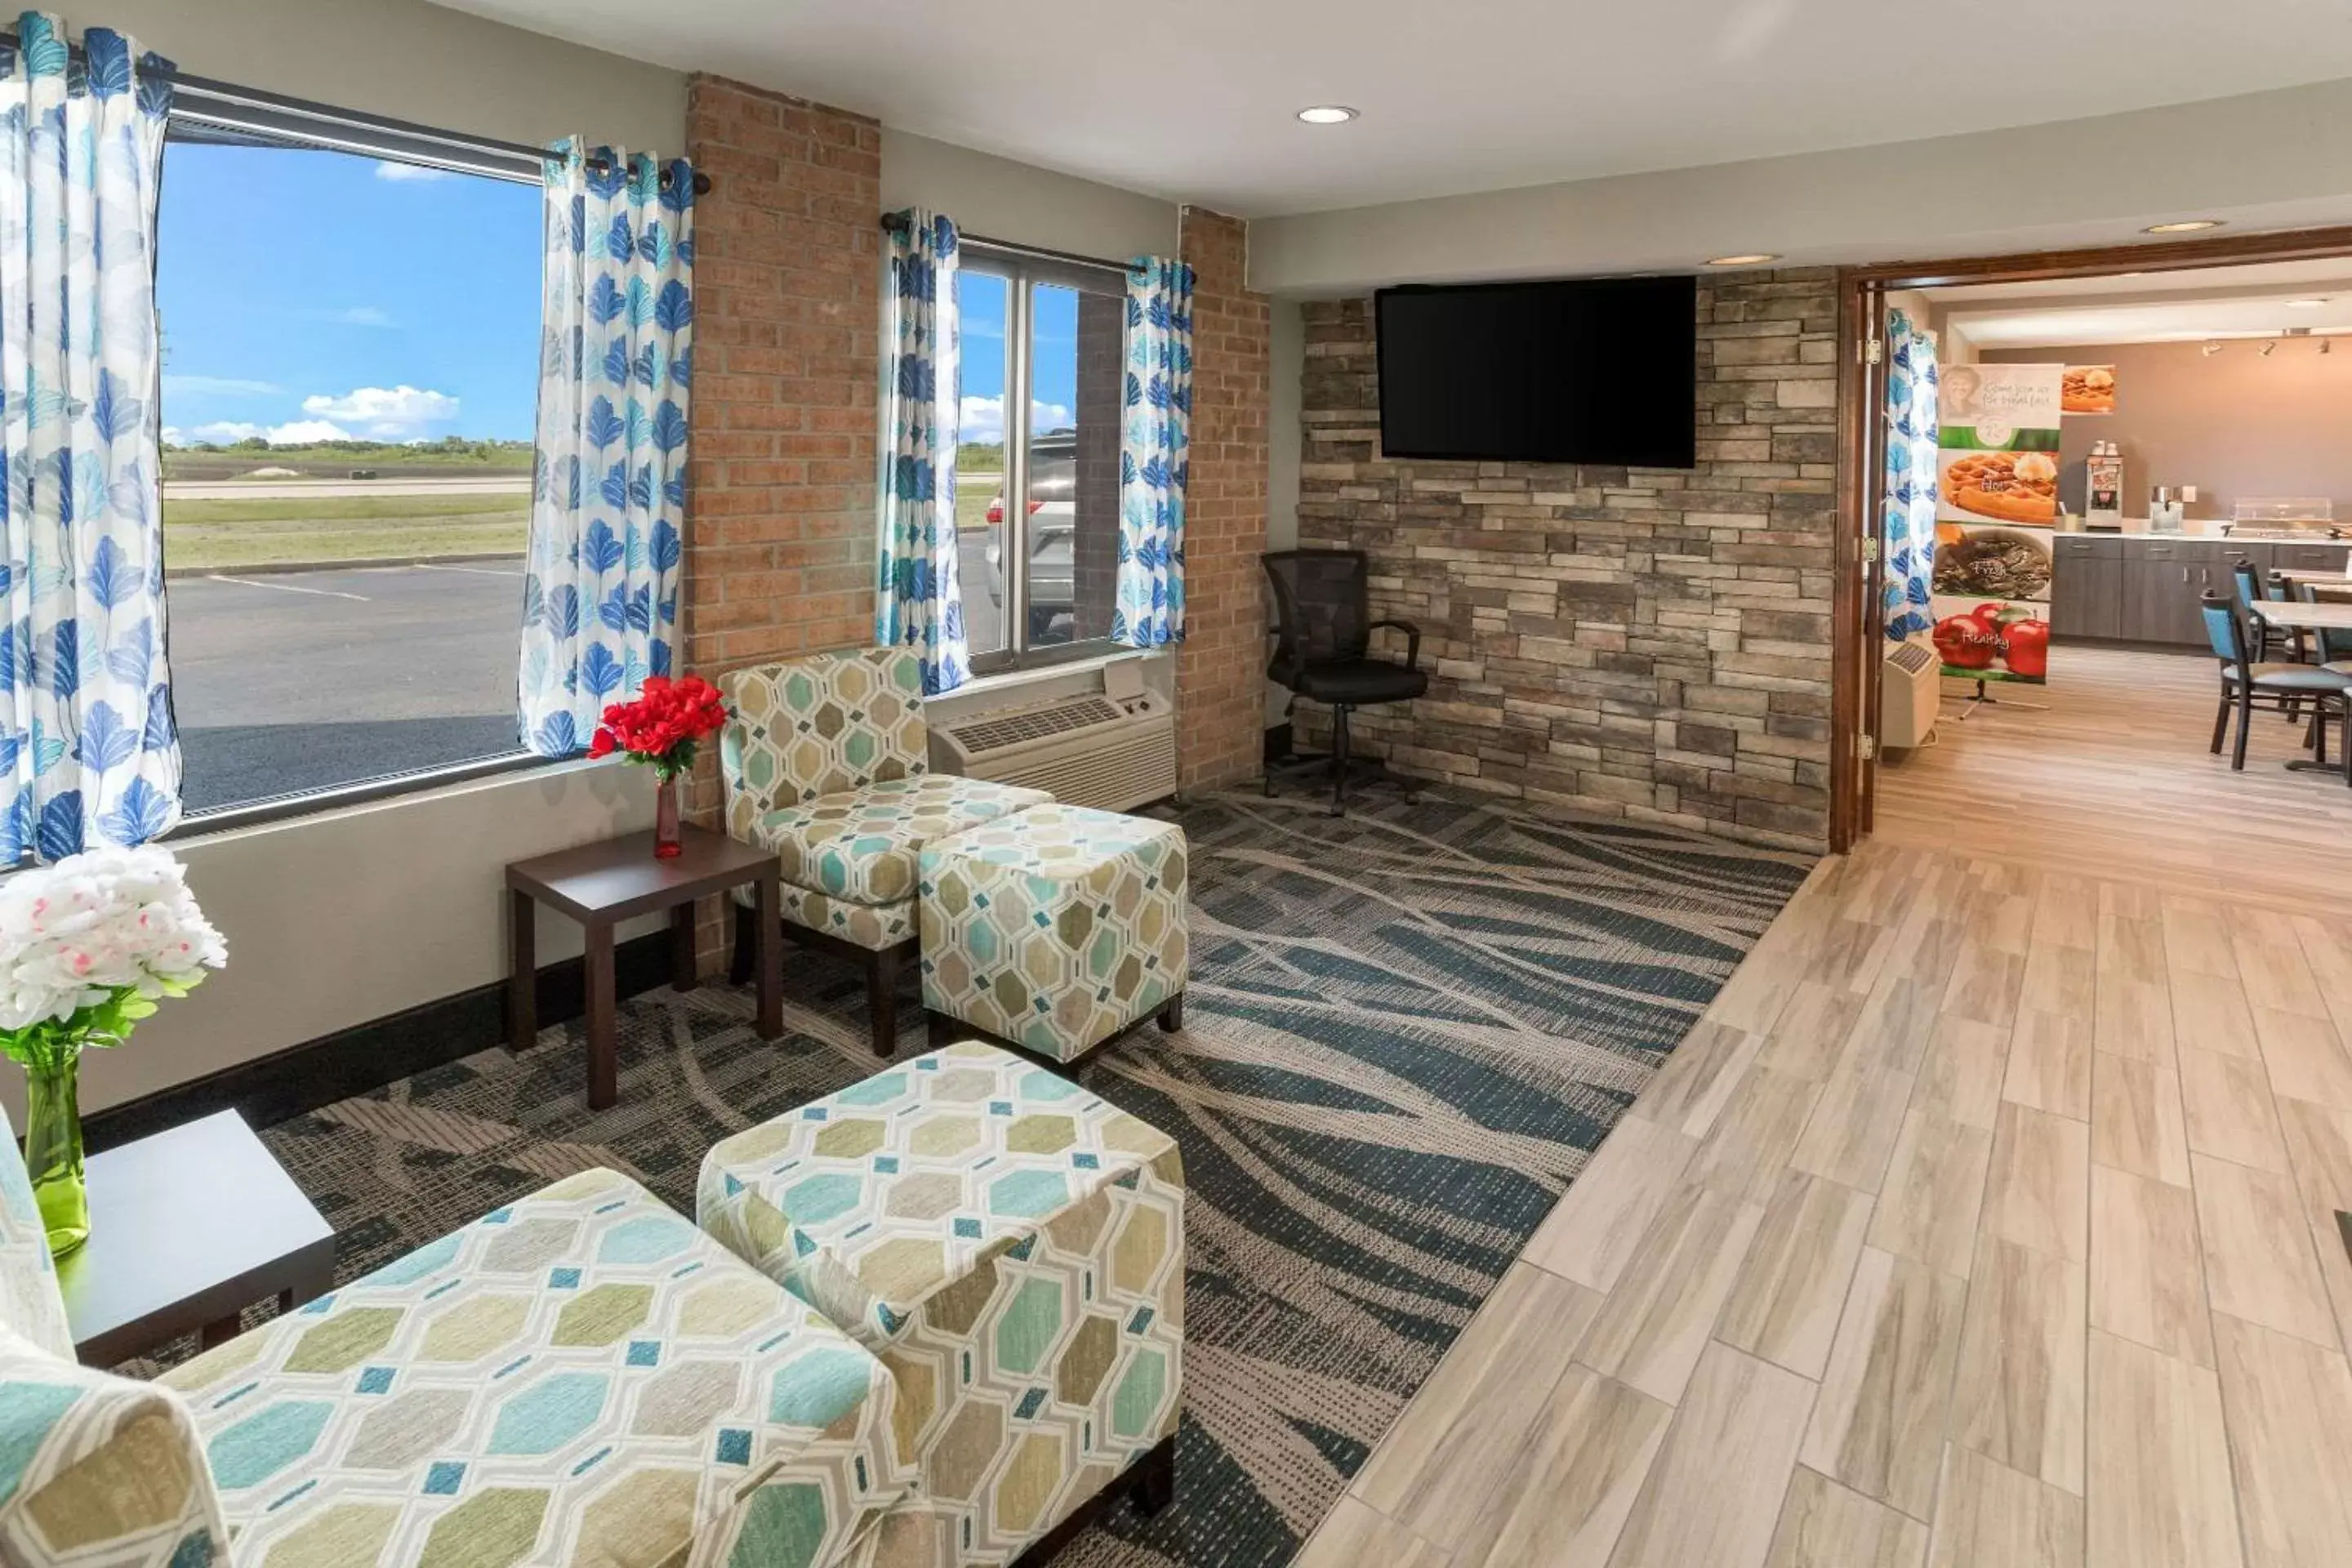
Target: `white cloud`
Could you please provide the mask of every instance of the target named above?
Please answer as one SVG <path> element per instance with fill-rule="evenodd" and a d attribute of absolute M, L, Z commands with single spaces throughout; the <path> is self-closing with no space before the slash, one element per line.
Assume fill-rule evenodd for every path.
<path fill-rule="evenodd" d="M 258 380 L 195 374 L 178 374 L 167 373 L 161 377 L 164 395 L 214 395 L 226 396 L 281 395 L 285 389 L 274 384 Z"/>
<path fill-rule="evenodd" d="M 226 446 L 257 437 L 275 447 L 351 439 L 350 432 L 329 420 L 296 420 L 273 426 L 241 421 L 218 421 L 199 425 L 184 432 L 174 428 L 164 430 L 163 438 L 168 444 L 206 443 Z"/>
<path fill-rule="evenodd" d="M 391 182 L 427 182 L 452 178 L 453 170 L 389 160 L 379 160 L 375 165 L 375 178 Z"/>
<path fill-rule="evenodd" d="M 426 426 L 449 422 L 459 416 L 460 401 L 457 396 L 403 384 L 394 388 L 362 387 L 340 395 L 314 395 L 302 400 L 303 412 L 321 419 L 331 419 L 362 426 L 370 438 L 386 441 L 410 441 L 423 437 Z"/>
<path fill-rule="evenodd" d="M 965 395 L 961 400 L 960 414 L 960 441 L 966 443 L 998 444 L 1003 440 L 1003 398 Z M 1075 420 L 1067 406 L 1032 400 L 1031 429 L 1035 432 L 1072 427 Z"/>

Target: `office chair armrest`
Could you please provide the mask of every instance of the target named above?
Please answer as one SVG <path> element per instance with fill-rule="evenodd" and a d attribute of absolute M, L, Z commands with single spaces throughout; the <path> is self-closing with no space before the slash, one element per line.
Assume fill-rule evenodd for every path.
<path fill-rule="evenodd" d="M 1406 666 L 1407 669 L 1417 668 L 1418 654 L 1422 634 L 1417 625 L 1406 620 L 1395 618 L 1383 618 L 1370 622 L 1368 630 L 1376 630 L 1385 627 L 1404 632 L 1408 638 Z"/>

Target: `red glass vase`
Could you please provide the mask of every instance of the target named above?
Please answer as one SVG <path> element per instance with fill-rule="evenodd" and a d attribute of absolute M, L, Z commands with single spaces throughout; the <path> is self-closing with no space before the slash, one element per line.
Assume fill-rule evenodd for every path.
<path fill-rule="evenodd" d="M 663 779 L 656 784 L 656 815 L 655 833 L 655 854 L 657 858 L 667 859 L 677 858 L 682 853 L 677 780 Z"/>

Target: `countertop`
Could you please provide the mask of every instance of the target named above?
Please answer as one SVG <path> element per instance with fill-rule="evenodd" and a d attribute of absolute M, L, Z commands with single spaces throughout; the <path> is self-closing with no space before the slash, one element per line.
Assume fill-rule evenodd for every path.
<path fill-rule="evenodd" d="M 2352 540 L 2330 540 L 2323 531 L 2312 530 L 2291 534 L 2264 534 L 2224 533 L 2220 520 L 2186 519 L 2179 531 L 2151 532 L 2145 518 L 2125 518 L 2119 530 L 2081 528 L 2059 531 L 2062 537 L 2090 537 L 2119 540 L 2127 545 L 2168 542 L 2195 542 L 2267 544 L 2308 544 L 2352 547 Z"/>

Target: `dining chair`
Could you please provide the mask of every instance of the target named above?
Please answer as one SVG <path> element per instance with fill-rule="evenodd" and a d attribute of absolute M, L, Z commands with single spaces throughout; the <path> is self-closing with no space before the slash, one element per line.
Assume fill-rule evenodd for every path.
<path fill-rule="evenodd" d="M 2267 626 L 2257 614 L 2254 605 L 2266 595 L 2259 569 L 2243 554 L 2235 554 L 2231 558 L 2235 609 L 2242 626 L 2249 628 L 2253 657 L 2259 662 L 2266 658 L 2271 634 Z"/>
<path fill-rule="evenodd" d="M 2208 590 L 2200 595 L 2200 611 L 2211 650 L 2220 663 L 2221 694 L 2210 750 L 2220 755 L 2233 710 L 2239 721 L 2231 762 L 2232 771 L 2243 771 L 2252 712 L 2257 706 L 2287 711 L 2290 704 L 2310 700 L 2321 714 L 2341 720 L 2352 706 L 2352 674 L 2282 661 L 2263 662 L 2251 658 L 2246 637 L 2234 604 L 2218 592 Z M 2318 760 L 2325 762 L 2325 722 L 2315 731 Z M 2352 742 L 2345 745 L 2347 785 L 2352 785 Z M 2335 704 L 2336 713 L 2327 715 L 2328 704 Z"/>

